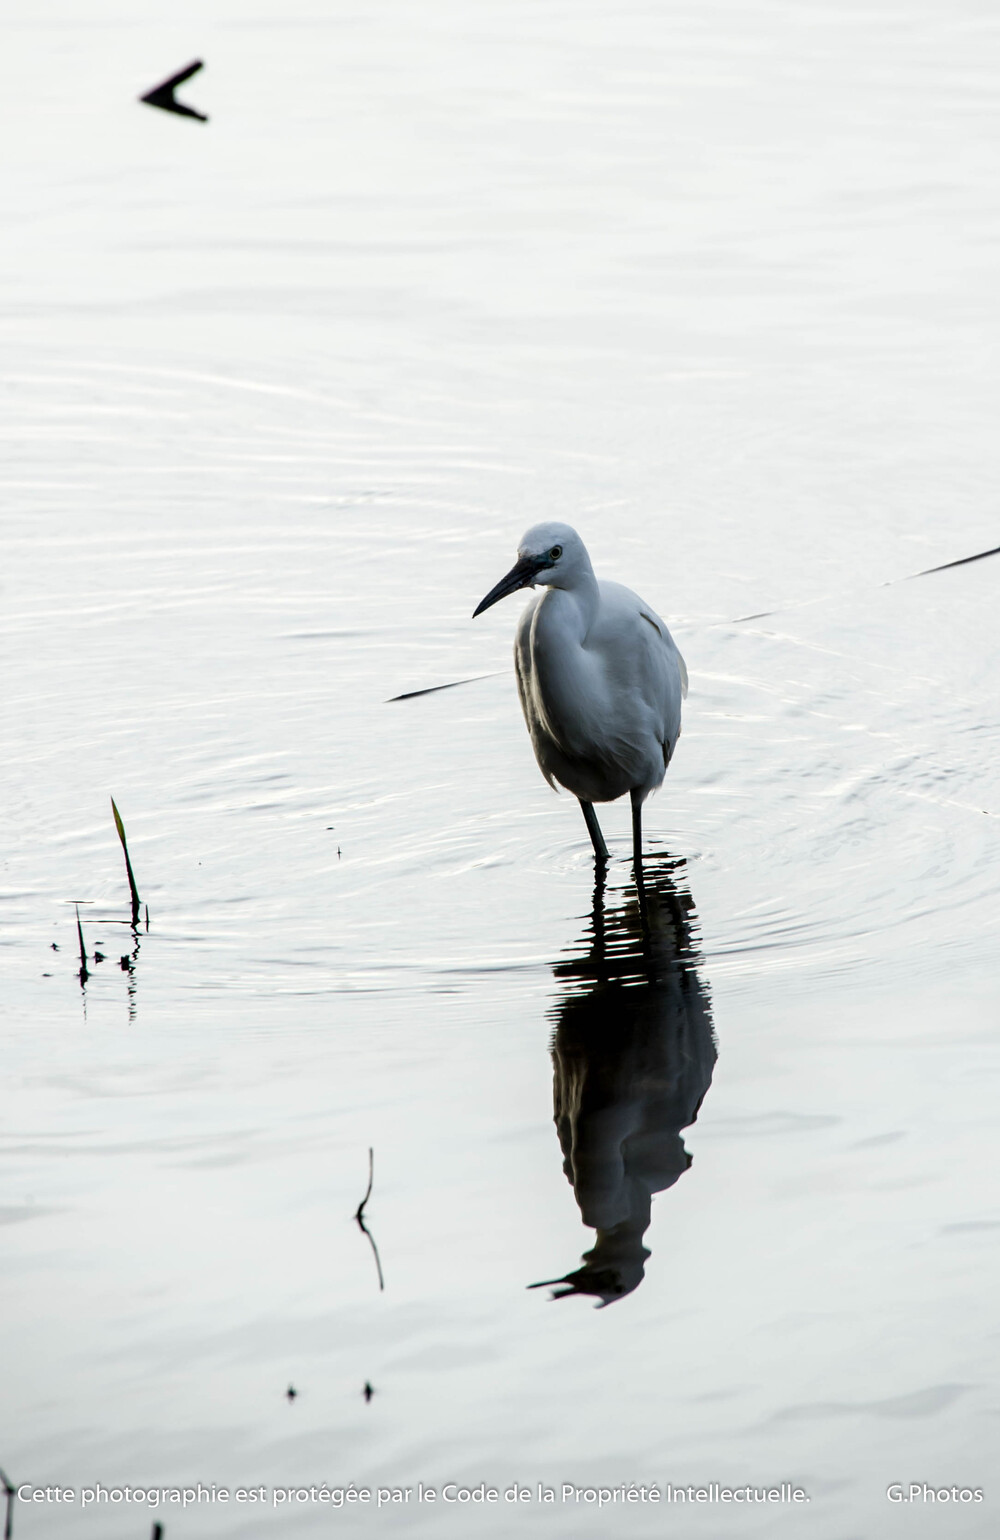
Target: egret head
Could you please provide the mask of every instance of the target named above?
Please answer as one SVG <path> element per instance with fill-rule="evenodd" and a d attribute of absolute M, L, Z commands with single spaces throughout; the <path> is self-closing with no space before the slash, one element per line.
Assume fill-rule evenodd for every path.
<path fill-rule="evenodd" d="M 473 619 L 504 597 L 522 588 L 538 586 L 572 587 L 583 571 L 591 571 L 590 560 L 582 540 L 572 527 L 558 522 L 547 522 L 532 527 L 523 536 L 518 547 L 518 562 L 485 597 L 474 611 Z"/>

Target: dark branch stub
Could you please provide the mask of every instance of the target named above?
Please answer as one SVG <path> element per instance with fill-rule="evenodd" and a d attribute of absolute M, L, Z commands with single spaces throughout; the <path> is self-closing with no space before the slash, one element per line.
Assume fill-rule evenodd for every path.
<path fill-rule="evenodd" d="M 13 1530 L 13 1505 L 17 1491 L 2 1468 L 0 1469 L 0 1480 L 6 1499 L 6 1508 L 4 1530 L 4 1540 L 12 1540 Z"/>

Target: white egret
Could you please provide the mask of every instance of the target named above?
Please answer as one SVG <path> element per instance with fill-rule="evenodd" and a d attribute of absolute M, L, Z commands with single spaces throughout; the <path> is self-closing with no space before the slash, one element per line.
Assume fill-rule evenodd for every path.
<path fill-rule="evenodd" d="M 598 860 L 607 861 L 608 853 L 593 804 L 615 800 L 628 792 L 631 798 L 634 858 L 641 868 L 641 809 L 645 798 L 661 784 L 679 737 L 682 698 L 687 692 L 687 668 L 665 624 L 650 606 L 623 585 L 596 579 L 584 542 L 570 525 L 548 521 L 530 528 L 519 543 L 517 563 L 477 606 L 473 619 L 505 596 L 523 588 L 541 586 L 546 590 L 526 607 L 519 622 L 515 642 L 515 667 L 521 704 L 539 768 L 551 786 L 559 783 L 578 798 Z"/>

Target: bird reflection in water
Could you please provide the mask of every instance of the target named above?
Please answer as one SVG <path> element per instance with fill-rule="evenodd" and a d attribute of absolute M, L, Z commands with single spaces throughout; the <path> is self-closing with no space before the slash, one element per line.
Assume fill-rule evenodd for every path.
<path fill-rule="evenodd" d="M 573 1273 L 529 1287 L 555 1286 L 552 1299 L 578 1294 L 594 1295 L 606 1306 L 639 1286 L 650 1251 L 642 1243 L 650 1222 L 652 1195 L 670 1188 L 692 1164 L 680 1132 L 694 1122 L 711 1081 L 716 1057 L 708 991 L 699 978 L 694 904 L 683 877 L 683 862 L 662 857 L 645 864 L 643 904 L 637 894 L 617 907 L 606 907 L 604 872 L 599 866 L 590 928 L 582 955 L 554 964 L 555 976 L 567 986 L 553 1013 L 554 1117 L 565 1165 L 584 1223 L 597 1231 L 596 1243 Z"/>

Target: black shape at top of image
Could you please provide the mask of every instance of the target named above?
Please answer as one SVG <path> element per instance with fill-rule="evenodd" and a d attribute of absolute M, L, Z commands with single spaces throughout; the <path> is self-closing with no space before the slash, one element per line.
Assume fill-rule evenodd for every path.
<path fill-rule="evenodd" d="M 208 116 L 176 100 L 174 94 L 175 89 L 203 68 L 203 61 L 197 59 L 149 92 L 138 98 L 142 102 L 169 112 L 207 122 Z"/>

